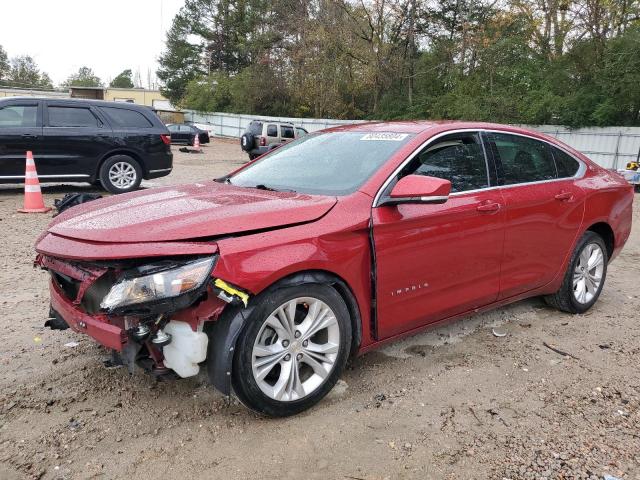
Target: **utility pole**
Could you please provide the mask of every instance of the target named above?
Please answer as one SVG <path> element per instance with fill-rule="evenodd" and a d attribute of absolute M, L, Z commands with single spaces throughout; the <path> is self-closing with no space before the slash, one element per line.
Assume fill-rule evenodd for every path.
<path fill-rule="evenodd" d="M 415 36 L 414 32 L 415 28 L 416 0 L 411 0 L 410 3 L 409 22 L 408 43 L 408 47 L 407 49 L 409 65 L 408 88 L 408 100 L 409 106 L 413 106 L 413 96 L 414 70 L 414 48 Z"/>

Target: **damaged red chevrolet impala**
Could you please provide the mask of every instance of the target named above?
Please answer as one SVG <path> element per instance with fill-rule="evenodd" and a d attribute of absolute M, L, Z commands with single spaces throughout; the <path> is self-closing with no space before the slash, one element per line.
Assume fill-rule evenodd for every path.
<path fill-rule="evenodd" d="M 132 368 L 138 365 L 158 374 L 172 371 L 180 377 L 191 377 L 205 367 L 212 384 L 226 396 L 233 392 L 247 406 L 266 415 L 283 416 L 299 413 L 320 401 L 336 383 L 349 357 L 433 325 L 532 296 L 543 296 L 551 306 L 570 313 L 583 313 L 596 302 L 605 282 L 607 267 L 623 247 L 631 231 L 632 187 L 616 174 L 599 167 L 580 153 L 550 137 L 517 128 L 491 124 L 452 122 L 402 122 L 361 124 L 335 128 L 298 139 L 215 181 L 147 190 L 107 198 L 77 206 L 56 217 L 37 242 L 37 264 L 50 272 L 51 318 L 47 323 L 53 328 L 68 328 L 92 337 Z"/>

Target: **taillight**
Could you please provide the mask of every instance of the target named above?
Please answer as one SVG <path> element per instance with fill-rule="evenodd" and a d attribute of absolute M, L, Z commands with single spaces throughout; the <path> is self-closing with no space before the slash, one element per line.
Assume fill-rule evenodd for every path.
<path fill-rule="evenodd" d="M 261 136 L 260 139 L 260 146 L 266 146 L 266 138 L 263 136 Z"/>
<path fill-rule="evenodd" d="M 161 134 L 160 137 L 164 144 L 169 145 L 171 144 L 171 136 L 166 134 Z"/>

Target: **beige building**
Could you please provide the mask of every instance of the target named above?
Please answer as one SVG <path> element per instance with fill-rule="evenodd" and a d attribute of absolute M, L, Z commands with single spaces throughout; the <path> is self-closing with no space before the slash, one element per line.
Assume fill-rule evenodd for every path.
<path fill-rule="evenodd" d="M 79 98 L 126 102 L 158 108 L 169 108 L 171 103 L 161 94 L 159 90 L 149 90 L 141 88 L 122 88 L 100 87 L 70 87 L 69 91 L 72 98 Z"/>
<path fill-rule="evenodd" d="M 5 88 L 0 88 L 0 98 L 13 96 L 42 97 L 62 99 L 69 98 L 78 98 L 133 103 L 141 105 L 145 105 L 153 108 L 161 119 L 166 123 L 184 123 L 184 113 L 175 109 L 165 97 L 163 97 L 159 90 L 150 90 L 138 88 L 82 87 L 70 87 L 68 91 L 35 90 L 31 89 Z"/>
<path fill-rule="evenodd" d="M 71 87 L 69 90 L 71 98 L 80 98 L 133 103 L 152 107 L 165 123 L 184 123 L 184 114 L 173 108 L 168 99 L 162 96 L 159 90 L 150 90 L 138 88 L 85 87 Z"/>
<path fill-rule="evenodd" d="M 63 91 L 40 90 L 34 89 L 25 89 L 2 87 L 4 88 L 0 88 L 0 98 L 17 96 L 24 97 L 39 97 L 56 98 L 60 99 L 69 98 L 70 96 L 69 92 Z"/>

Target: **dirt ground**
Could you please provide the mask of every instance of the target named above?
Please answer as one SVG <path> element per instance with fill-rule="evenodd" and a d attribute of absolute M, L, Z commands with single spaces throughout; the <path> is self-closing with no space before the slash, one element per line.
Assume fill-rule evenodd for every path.
<path fill-rule="evenodd" d="M 52 216 L 15 214 L 23 198 L 19 186 L 0 186 L 1 273 L 0 328 L 0 479 L 167 478 L 251 479 L 302 478 L 335 479 L 602 479 L 606 473 L 625 480 L 640 479 L 640 220 L 637 210 L 632 235 L 624 251 L 611 266 L 601 299 L 587 315 L 573 316 L 553 311 L 536 298 L 425 333 L 353 360 L 334 391 L 315 408 L 296 417 L 276 420 L 258 417 L 233 401 L 229 402 L 208 386 L 204 376 L 171 382 L 158 382 L 141 372 L 130 376 L 124 368 L 108 369 L 102 364 L 108 353 L 87 338 L 70 331 L 52 331 L 42 327 L 48 312 L 47 274 L 32 267 L 34 241 Z M 177 154 L 173 174 L 144 184 L 150 187 L 217 177 L 245 161 L 236 142 L 213 141 L 202 155 Z M 46 204 L 70 191 L 93 191 L 88 186 L 44 186 Z M 543 346 L 544 341 L 573 356 L 563 356 Z M 492 335 L 493 326 L 507 333 L 503 338 Z"/>

